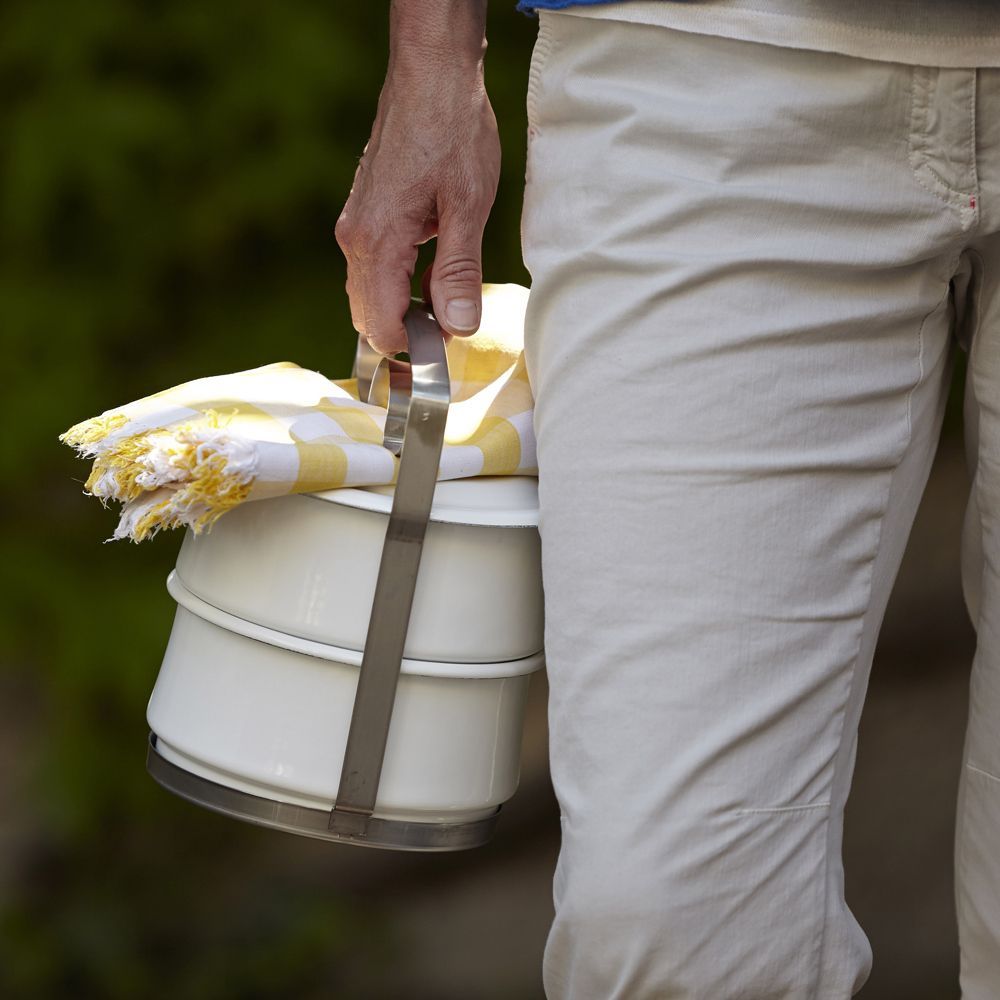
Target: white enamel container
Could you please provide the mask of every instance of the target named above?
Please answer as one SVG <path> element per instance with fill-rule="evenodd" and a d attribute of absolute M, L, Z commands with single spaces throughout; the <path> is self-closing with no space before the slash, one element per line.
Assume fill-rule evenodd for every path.
<path fill-rule="evenodd" d="M 392 488 L 371 490 L 347 489 L 246 505 L 224 516 L 208 534 L 187 536 L 167 587 L 179 606 L 168 645 L 146 715 L 160 756 L 186 771 L 225 786 L 284 803 L 328 811 L 335 802 Z M 543 667 L 536 480 L 495 478 L 437 485 L 374 815 L 385 819 L 445 823 L 469 822 L 493 814 L 517 787 L 523 710 L 531 673 Z"/>

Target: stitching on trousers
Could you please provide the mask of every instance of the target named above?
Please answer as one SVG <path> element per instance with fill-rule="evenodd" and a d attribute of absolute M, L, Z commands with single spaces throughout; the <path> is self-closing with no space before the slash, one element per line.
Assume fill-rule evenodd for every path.
<path fill-rule="evenodd" d="M 525 140 L 525 154 L 524 173 L 525 187 L 520 216 L 519 231 L 522 256 L 524 256 L 525 240 L 525 222 L 532 179 L 531 175 L 533 158 L 533 141 L 538 132 L 538 104 L 543 70 L 554 47 L 551 22 L 545 12 L 539 12 L 539 27 L 529 66 L 525 103 L 527 126 Z"/>
<path fill-rule="evenodd" d="M 526 112 L 528 123 L 529 136 L 537 131 L 537 121 L 538 99 L 542 72 L 554 45 L 551 34 L 551 23 L 547 17 L 540 17 L 538 31 L 529 66 L 526 95 Z"/>
<path fill-rule="evenodd" d="M 971 189 L 966 191 L 955 188 L 937 172 L 930 160 L 929 145 L 926 132 L 931 91 L 930 77 L 933 67 L 913 66 L 910 77 L 910 114 L 907 140 L 908 158 L 914 178 L 920 187 L 955 210 L 962 228 L 969 228 L 978 221 L 980 210 L 979 188 L 974 145 L 975 135 L 976 76 L 974 71 L 970 104 L 970 128 L 965 142 L 966 162 L 971 164 L 973 184 Z"/>
<path fill-rule="evenodd" d="M 1000 783 L 1000 776 L 995 775 L 983 769 L 978 767 L 967 761 L 966 766 L 969 770 L 994 782 Z"/>
<path fill-rule="evenodd" d="M 917 339 L 919 356 L 918 367 L 918 380 L 910 387 L 906 402 L 906 440 L 899 458 L 890 472 L 889 481 L 878 522 L 878 532 L 872 557 L 869 563 L 869 576 L 867 586 L 868 599 L 866 606 L 870 610 L 874 579 L 874 571 L 881 549 L 884 524 L 888 513 L 889 501 L 897 472 L 912 441 L 912 427 L 910 419 L 912 399 L 923 378 L 924 366 L 924 346 L 923 331 L 929 318 L 936 313 L 947 300 L 950 293 L 950 282 L 946 282 L 944 293 L 921 321 Z M 827 822 L 826 851 L 824 868 L 823 903 L 823 914 L 817 958 L 816 976 L 812 995 L 817 996 L 823 983 L 823 966 L 826 944 L 828 917 L 826 912 L 829 896 L 829 879 L 831 822 L 828 815 Z M 852 662 L 849 688 L 840 716 L 840 730 L 837 747 L 842 747 L 848 709 L 858 676 L 858 664 L 864 636 L 864 624 L 867 618 L 867 610 L 863 617 L 858 647 Z M 838 766 L 841 751 L 839 750 L 834 762 L 834 772 L 831 784 L 835 787 L 839 771 Z M 948 273 L 954 273 L 960 254 L 956 254 Z"/>
<path fill-rule="evenodd" d="M 815 980 L 812 996 L 818 997 L 823 983 L 823 965 L 826 947 L 828 916 L 827 909 L 829 901 L 829 876 L 831 852 L 832 810 L 826 821 L 826 846 L 823 871 L 822 914 L 819 944 L 817 952 Z M 848 690 L 840 715 L 840 728 L 837 745 L 839 750 L 835 756 L 831 789 L 836 785 L 840 755 L 843 743 L 847 712 L 858 676 L 858 662 L 863 644 L 866 613 L 862 620 L 857 651 L 852 660 Z M 900 463 L 898 461 L 890 473 L 888 486 L 878 523 L 878 530 L 873 555 L 869 563 L 866 608 L 870 608 L 874 581 L 874 568 L 881 548 L 883 529 L 895 475 Z M 907 419 L 908 433 L 907 442 L 903 451 L 904 455 L 910 439 L 909 423 Z M 907 400 L 907 413 L 909 413 L 909 397 L 912 393 L 912 388 Z"/>
<path fill-rule="evenodd" d="M 733 810 L 733 815 L 762 815 L 791 813 L 812 811 L 830 809 L 831 801 L 823 801 L 817 803 L 802 805 L 776 806 L 772 807 L 743 808 Z"/>
<path fill-rule="evenodd" d="M 969 103 L 969 130 L 967 138 L 967 161 L 971 168 L 973 190 L 970 194 L 969 204 L 973 207 L 972 215 L 975 223 L 979 221 L 981 196 L 980 195 L 976 144 L 977 128 L 976 113 L 979 70 L 975 68 L 972 72 L 971 83 L 971 91 Z"/>
<path fill-rule="evenodd" d="M 930 67 L 915 66 L 911 76 L 911 105 L 910 126 L 908 139 L 909 159 L 918 183 L 931 194 L 946 201 L 950 204 L 955 204 L 956 194 L 945 178 L 940 175 L 930 162 L 929 145 L 926 133 L 931 88 L 929 78 Z M 931 174 L 931 183 L 926 182 L 924 172 Z M 965 193 L 959 193 L 959 197 L 964 201 Z"/>
<path fill-rule="evenodd" d="M 969 919 L 966 895 L 960 888 L 966 882 L 965 833 L 965 799 L 967 794 L 964 780 L 960 784 L 955 833 L 955 887 L 956 915 L 960 929 L 968 924 Z M 978 406 L 978 397 L 975 393 L 974 366 L 973 356 L 980 349 L 981 305 L 981 295 L 977 289 L 972 304 L 975 309 L 968 340 L 968 358 L 966 380 L 972 380 L 972 390 Z M 976 466 L 970 489 L 976 499 L 979 517 L 979 528 L 980 546 L 985 537 L 983 512 L 979 497 L 981 478 L 979 470 L 981 447 L 977 447 Z M 968 771 L 999 781 L 996 777 L 968 762 L 964 765 Z M 980 265 L 984 266 L 981 255 L 974 248 L 967 248 L 965 252 L 980 259 Z M 978 621 L 973 624 L 978 639 L 979 625 Z M 971 278 L 968 291 L 973 292 Z M 982 605 L 980 601 L 980 614 L 982 614 Z"/>
<path fill-rule="evenodd" d="M 916 382 L 907 394 L 906 408 L 907 443 L 912 439 L 912 401 L 916 388 L 923 382 L 925 374 L 924 359 L 924 332 L 927 321 L 932 312 L 927 314 L 922 320 L 918 332 L 918 374 Z M 940 306 L 939 302 L 934 311 Z M 903 454 L 905 455 L 905 446 Z"/>

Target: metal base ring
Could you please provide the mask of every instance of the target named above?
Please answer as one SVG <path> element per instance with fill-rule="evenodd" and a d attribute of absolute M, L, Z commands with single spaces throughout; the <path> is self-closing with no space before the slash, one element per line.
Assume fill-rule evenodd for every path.
<path fill-rule="evenodd" d="M 156 748 L 157 734 L 150 733 L 146 764 L 149 774 L 163 787 L 184 799 L 224 815 L 257 825 L 324 840 L 377 848 L 426 852 L 439 852 L 463 850 L 483 845 L 491 839 L 498 819 L 499 809 L 491 815 L 475 821 L 459 823 L 422 823 L 316 809 L 278 801 L 234 789 L 189 772 L 163 757 Z"/>

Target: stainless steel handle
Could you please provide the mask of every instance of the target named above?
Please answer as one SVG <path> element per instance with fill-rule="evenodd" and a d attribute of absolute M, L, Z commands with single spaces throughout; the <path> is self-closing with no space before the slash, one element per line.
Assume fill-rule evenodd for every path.
<path fill-rule="evenodd" d="M 370 401 L 388 383 L 388 408 L 383 444 L 400 457 L 396 488 L 386 531 L 337 798 L 329 820 L 329 830 L 363 841 L 376 801 L 421 555 L 436 483 L 450 396 L 450 384 L 443 334 L 426 304 L 414 302 L 405 317 L 410 362 L 402 362 L 380 356 L 361 338 L 355 367 L 361 400 Z"/>

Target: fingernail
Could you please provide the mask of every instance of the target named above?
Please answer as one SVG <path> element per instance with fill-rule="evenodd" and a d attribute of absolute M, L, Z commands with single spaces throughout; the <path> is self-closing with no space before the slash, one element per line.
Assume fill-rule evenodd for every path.
<path fill-rule="evenodd" d="M 446 318 L 449 326 L 456 330 L 475 330 L 479 322 L 479 311 L 477 305 L 473 300 L 463 299 L 456 299 L 448 302 L 446 306 Z"/>

